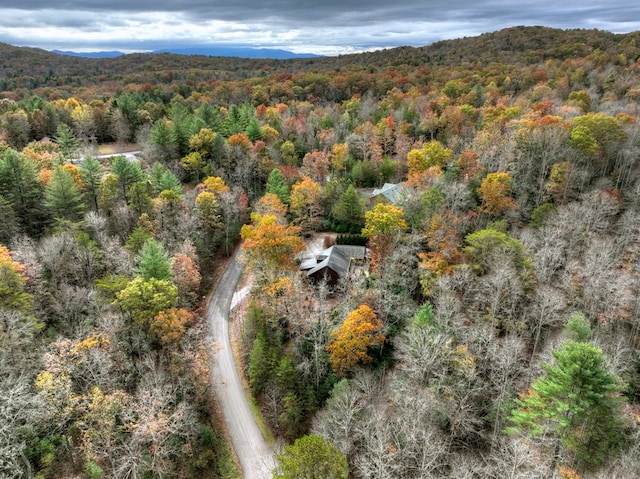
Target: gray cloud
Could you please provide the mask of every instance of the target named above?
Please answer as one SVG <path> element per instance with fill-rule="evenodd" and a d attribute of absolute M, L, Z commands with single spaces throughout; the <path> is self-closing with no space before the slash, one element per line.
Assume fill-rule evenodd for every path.
<path fill-rule="evenodd" d="M 272 0 L 249 0 L 239 3 L 228 0 L 189 0 L 182 2 L 163 0 L 103 0 L 59 0 L 53 8 L 49 0 L 24 0 L 18 3 L 0 0 L 0 41 L 43 48 L 94 49 L 134 49 L 139 50 L 191 44 L 226 43 L 266 46 L 327 53 L 404 45 L 424 45 L 437 40 L 476 35 L 515 25 L 542 25 L 560 28 L 599 28 L 619 33 L 640 29 L 640 5 L 630 5 L 628 0 L 611 0 L 607 2 L 588 0 L 541 0 L 529 5 L 517 4 L 511 0 L 493 0 L 482 2 L 467 0 L 413 0 L 398 2 L 386 0 Z"/>

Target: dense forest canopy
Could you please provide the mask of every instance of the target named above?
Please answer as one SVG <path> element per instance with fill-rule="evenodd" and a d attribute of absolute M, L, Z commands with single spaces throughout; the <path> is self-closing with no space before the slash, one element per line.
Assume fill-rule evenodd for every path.
<path fill-rule="evenodd" d="M 640 476 L 640 255 L 639 32 L 621 35 L 601 31 L 516 27 L 476 37 L 339 57 L 277 61 L 138 53 L 112 59 L 66 57 L 39 50 L 0 45 L 0 473 L 1 477 L 228 477 L 239 477 L 208 385 L 212 345 L 207 342 L 202 300 L 240 241 L 252 299 L 236 316 L 241 364 L 261 413 L 274 435 L 292 444 L 282 451 L 277 477 L 291 477 L 311 467 L 309 456 L 325 458 L 316 468 L 339 477 L 373 478 L 500 477 L 624 478 Z M 302 264 L 316 260 L 335 267 L 323 279 Z M 300 256 L 312 241 L 321 243 L 325 257 Z M 368 255 L 353 253 L 366 243 Z"/>

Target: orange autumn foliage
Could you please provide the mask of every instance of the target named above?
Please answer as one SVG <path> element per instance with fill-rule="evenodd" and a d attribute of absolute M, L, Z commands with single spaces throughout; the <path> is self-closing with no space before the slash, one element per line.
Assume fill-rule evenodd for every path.
<path fill-rule="evenodd" d="M 246 134 L 242 133 L 238 133 L 229 137 L 227 141 L 230 146 L 234 147 L 238 147 L 244 151 L 248 151 L 251 149 L 252 145 L 251 141 Z"/>
<path fill-rule="evenodd" d="M 369 347 L 381 346 L 387 338 L 380 332 L 384 326 L 381 321 L 370 307 L 366 305 L 361 305 L 351 312 L 340 327 L 331 333 L 329 344 L 326 348 L 330 355 L 330 359 L 334 372 L 341 377 L 350 369 L 359 364 L 366 364 L 372 360 L 367 351 Z"/>
<path fill-rule="evenodd" d="M 253 225 L 243 225 L 241 232 L 241 236 L 244 241 L 242 247 L 248 263 L 253 266 L 264 267 L 273 270 L 289 269 L 295 267 L 294 256 L 306 247 L 300 237 L 300 227 L 282 225 L 274 215 L 261 215 L 254 213 L 252 215 Z"/>
<path fill-rule="evenodd" d="M 481 185 L 478 190 L 482 203 L 480 207 L 481 211 L 493 216 L 499 216 L 509 210 L 515 209 L 517 205 L 511 197 L 511 177 L 509 173 L 505 172 L 495 172 L 487 175 L 483 180 Z"/>
<path fill-rule="evenodd" d="M 13 260 L 13 259 L 8 248 L 1 244 L 0 245 L 0 264 L 6 265 L 12 270 L 19 275 L 22 281 L 27 281 L 29 278 L 24 274 L 26 269 L 25 266 Z"/>
<path fill-rule="evenodd" d="M 193 319 L 193 314 L 187 310 L 182 308 L 170 308 L 157 314 L 152 320 L 149 327 L 149 332 L 152 337 L 159 342 L 162 347 L 170 346 L 180 341 L 185 331 L 186 327 Z"/>
<path fill-rule="evenodd" d="M 188 255 L 181 253 L 176 253 L 171 260 L 171 268 L 172 278 L 174 283 L 178 289 L 178 296 L 188 304 L 195 304 L 198 298 L 198 292 L 200 287 L 201 277 L 198 267 L 194 260 Z"/>
<path fill-rule="evenodd" d="M 276 194 L 272 193 L 267 193 L 259 199 L 254 208 L 255 212 L 261 215 L 272 215 L 279 219 L 279 222 L 286 222 L 285 217 L 289 208 L 284 204 Z"/>

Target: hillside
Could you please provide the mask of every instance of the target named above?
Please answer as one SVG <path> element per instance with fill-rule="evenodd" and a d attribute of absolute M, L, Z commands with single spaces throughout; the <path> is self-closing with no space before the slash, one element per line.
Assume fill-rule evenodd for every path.
<path fill-rule="evenodd" d="M 599 479 L 640 477 L 640 102 L 639 33 L 617 35 L 601 31 L 516 27 L 470 38 L 341 57 L 276 61 L 159 54 L 90 60 L 3 46 L 0 104 L 0 401 L 0 477 L 140 477 L 235 479 L 239 476 L 211 391 L 211 345 L 202 304 L 234 248 L 241 249 L 251 293 L 232 317 L 242 371 L 265 424 L 279 443 L 290 443 L 279 464 L 333 470 L 333 476 L 360 479 L 523 478 Z M 135 142 L 138 156 L 97 157 L 99 145 L 119 150 Z"/>
<path fill-rule="evenodd" d="M 167 84 L 177 81 L 203 82 L 237 80 L 281 73 L 296 74 L 311 72 L 331 74 L 331 71 L 381 73 L 393 68 L 406 72 L 419 67 L 457 68 L 495 64 L 508 64 L 514 66 L 532 65 L 551 59 L 564 59 L 617 52 L 632 60 L 640 56 L 640 32 L 618 35 L 596 30 L 561 30 L 542 27 L 516 27 L 472 38 L 444 41 L 420 48 L 402 47 L 373 52 L 332 57 L 282 60 L 255 59 L 162 53 L 125 55 L 115 58 L 95 59 L 64 56 L 37 49 L 0 44 L 0 53 L 3 59 L 0 69 L 0 91 L 18 91 L 23 88 L 33 89 L 62 87 L 68 85 L 78 88 L 91 88 L 100 90 L 113 82 L 141 84 L 146 82 Z"/>

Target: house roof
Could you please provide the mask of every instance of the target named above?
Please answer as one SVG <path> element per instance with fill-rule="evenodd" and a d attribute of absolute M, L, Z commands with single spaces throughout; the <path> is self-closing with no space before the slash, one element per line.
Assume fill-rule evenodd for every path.
<path fill-rule="evenodd" d="M 406 196 L 406 188 L 400 184 L 385 183 L 382 188 L 374 189 L 370 196 L 370 199 L 374 199 L 376 197 L 381 195 L 383 196 L 392 203 L 396 204 Z"/>
<path fill-rule="evenodd" d="M 325 268 L 328 268 L 341 276 L 347 274 L 350 266 L 350 258 L 336 246 L 333 246 L 321 252 L 316 258 L 316 265 L 306 273 L 311 276 Z M 310 264 L 311 260 L 306 260 L 301 264 L 300 269 L 306 269 L 302 266 L 304 265 Z"/>
<path fill-rule="evenodd" d="M 314 257 L 312 258 L 308 258 L 303 260 L 300 264 L 299 269 L 302 270 L 308 270 L 312 269 L 316 267 L 318 263 L 318 260 Z"/>
<path fill-rule="evenodd" d="M 337 248 L 349 258 L 352 259 L 361 260 L 365 259 L 367 255 L 367 251 L 365 246 L 351 245 L 346 245 L 338 244 L 338 245 L 333 246 Z"/>

